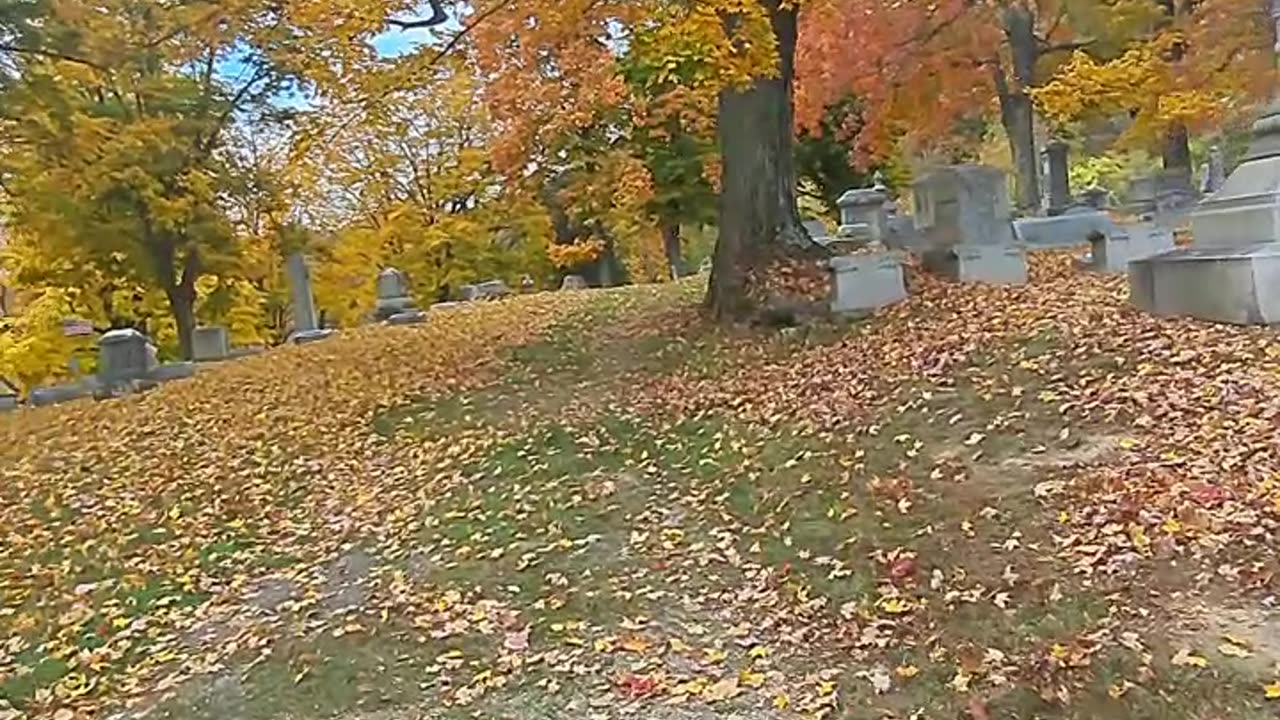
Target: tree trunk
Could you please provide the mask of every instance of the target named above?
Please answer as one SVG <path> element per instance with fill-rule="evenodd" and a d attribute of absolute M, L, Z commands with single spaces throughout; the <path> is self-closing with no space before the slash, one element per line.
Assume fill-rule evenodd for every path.
<path fill-rule="evenodd" d="M 181 359 L 190 361 L 194 359 L 193 335 L 196 325 L 194 308 L 195 302 L 194 282 L 184 279 L 180 285 L 166 288 L 166 293 L 177 329 Z"/>
<path fill-rule="evenodd" d="M 715 319 L 740 319 L 754 310 L 752 281 L 753 269 L 767 261 L 772 251 L 792 246 L 802 247 L 811 243 L 800 222 L 796 201 L 793 149 L 793 85 L 797 27 L 795 6 L 781 7 L 779 0 L 758 0 L 770 14 L 780 57 L 780 70 L 778 78 L 758 78 L 747 88 L 727 88 L 720 93 L 718 107 L 718 135 L 722 165 L 722 177 L 719 213 L 719 230 L 706 304 Z M 733 34 L 738 22 L 733 16 L 725 19 L 726 32 Z"/>
<path fill-rule="evenodd" d="M 662 231 L 665 255 L 672 280 L 676 280 L 685 274 L 685 270 L 682 257 L 681 238 L 681 229 L 678 222 L 670 221 L 663 221 L 662 226 Z"/>
<path fill-rule="evenodd" d="M 1191 154 L 1189 146 L 1189 134 L 1185 124 L 1178 123 L 1169 127 L 1162 150 L 1162 162 L 1166 178 L 1175 179 L 1179 182 L 1185 181 L 1187 187 L 1194 187 L 1192 179 L 1193 172 Z"/>
<path fill-rule="evenodd" d="M 1035 68 L 1039 57 L 1039 48 L 1035 32 L 1035 20 L 1029 8 L 1017 3 L 1010 3 L 1003 11 L 1003 29 L 1009 46 L 1013 73 L 1012 79 L 998 62 L 995 68 L 995 82 L 1000 104 L 1002 124 L 1006 132 L 1014 163 L 1016 186 L 1016 204 L 1024 213 L 1038 210 L 1041 204 L 1039 161 L 1035 145 L 1033 104 L 1026 92 L 1034 83 Z"/>

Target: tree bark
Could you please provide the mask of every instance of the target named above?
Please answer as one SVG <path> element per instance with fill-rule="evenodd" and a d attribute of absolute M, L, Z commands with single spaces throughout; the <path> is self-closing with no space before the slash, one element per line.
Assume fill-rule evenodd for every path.
<path fill-rule="evenodd" d="M 682 256 L 681 239 L 681 229 L 678 222 L 668 220 L 662 223 L 662 231 L 665 255 L 672 280 L 676 280 L 685 274 L 685 269 Z"/>
<path fill-rule="evenodd" d="M 801 225 L 796 200 L 793 149 L 793 86 L 798 17 L 794 5 L 783 7 L 778 0 L 759 0 L 769 13 L 779 52 L 779 77 L 755 79 L 749 87 L 723 89 L 718 101 L 718 135 L 722 165 L 719 230 L 706 304 L 712 315 L 719 320 L 740 319 L 755 310 L 751 285 L 753 270 L 767 261 L 773 251 L 812 244 Z M 734 17 L 725 18 L 726 31 L 732 34 L 738 22 Z"/>
<path fill-rule="evenodd" d="M 998 61 L 995 67 L 995 82 L 999 99 L 1002 124 L 1006 132 L 1015 168 L 1016 192 L 1016 203 L 1019 209 L 1025 212 L 1037 211 L 1041 203 L 1039 161 L 1035 145 L 1033 104 L 1025 91 L 1033 85 L 1035 69 L 1040 54 L 1035 33 L 1035 20 L 1030 9 L 1017 3 L 1011 3 L 1005 7 L 1002 14 L 1003 28 L 1010 50 L 1013 74 L 1011 79 Z"/>
<path fill-rule="evenodd" d="M 194 359 L 193 335 L 196 325 L 194 308 L 195 302 L 195 296 L 194 287 L 184 281 L 181 285 L 166 288 L 166 293 L 177 329 L 181 359 L 190 361 Z"/>

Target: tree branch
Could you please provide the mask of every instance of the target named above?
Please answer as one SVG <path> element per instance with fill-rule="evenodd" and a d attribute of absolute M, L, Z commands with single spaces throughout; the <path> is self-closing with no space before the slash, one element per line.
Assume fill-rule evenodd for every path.
<path fill-rule="evenodd" d="M 40 56 L 45 58 L 65 61 L 90 67 L 100 71 L 108 71 L 106 67 L 88 59 L 60 52 L 39 48 L 27 48 L 0 43 L 0 52 Z"/>
<path fill-rule="evenodd" d="M 447 14 L 443 8 L 441 0 L 428 0 L 432 10 L 432 15 L 426 19 L 418 20 L 405 20 L 389 19 L 387 23 L 403 31 L 407 30 L 433 27 L 444 23 L 448 18 Z"/>

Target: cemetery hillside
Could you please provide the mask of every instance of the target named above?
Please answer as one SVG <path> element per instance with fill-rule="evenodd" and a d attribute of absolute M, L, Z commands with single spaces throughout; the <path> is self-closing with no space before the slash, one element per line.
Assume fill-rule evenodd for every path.
<path fill-rule="evenodd" d="M 90 0 L 0 0 L 0 720 L 623 720 L 864 720 L 1263 720 L 1280 710 L 1280 0 Z"/>

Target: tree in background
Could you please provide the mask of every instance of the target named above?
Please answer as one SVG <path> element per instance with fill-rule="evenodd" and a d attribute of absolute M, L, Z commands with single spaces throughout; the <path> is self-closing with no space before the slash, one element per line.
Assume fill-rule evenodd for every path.
<path fill-rule="evenodd" d="M 181 355 L 190 358 L 200 278 L 234 264 L 237 246 L 221 201 L 226 169 L 222 153 L 236 115 L 264 107 L 286 80 L 263 55 L 247 51 L 241 40 L 247 23 L 274 24 L 268 10 L 227 17 L 224 6 L 208 3 L 166 6 L 140 0 L 112 0 L 92 7 L 69 3 L 39 7 L 42 32 L 18 38 L 3 48 L 15 73 L 0 99 L 0 182 L 7 197 L 7 224 L 20 228 L 44 258 L 72 258 L 114 279 L 162 291 L 174 321 Z M 239 70 L 225 73 L 226 62 Z"/>

